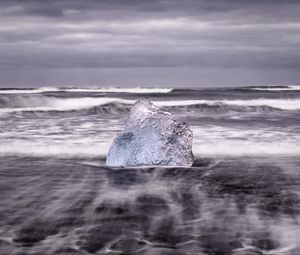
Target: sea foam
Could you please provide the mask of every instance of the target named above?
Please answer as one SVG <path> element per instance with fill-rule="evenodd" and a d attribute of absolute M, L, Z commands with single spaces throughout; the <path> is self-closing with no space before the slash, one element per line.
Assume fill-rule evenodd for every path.
<path fill-rule="evenodd" d="M 23 96 L 13 99 L 9 99 L 9 105 L 5 105 L 0 108 L 0 112 L 32 111 L 67 111 L 85 109 L 115 103 L 119 103 L 130 106 L 135 102 L 135 100 L 118 98 L 104 97 L 92 97 L 70 98 L 65 99 L 52 97 L 42 97 L 36 98 Z M 174 100 L 154 101 L 157 106 L 162 107 L 171 107 L 190 106 L 202 104 L 213 106 L 222 104 L 236 106 L 266 106 L 282 110 L 300 110 L 300 99 L 271 99 L 259 98 L 261 99 L 243 100 L 206 100 L 202 99 L 196 100 Z"/>

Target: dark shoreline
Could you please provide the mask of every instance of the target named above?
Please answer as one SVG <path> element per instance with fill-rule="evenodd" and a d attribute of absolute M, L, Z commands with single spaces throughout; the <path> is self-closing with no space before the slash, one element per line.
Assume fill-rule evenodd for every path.
<path fill-rule="evenodd" d="M 255 158 L 247 157 L 241 158 L 211 159 L 199 160 L 192 168 L 129 168 L 111 169 L 102 165 L 98 159 L 92 160 L 70 159 L 1 157 L 0 227 L 0 254 L 159 254 L 259 254 L 286 249 L 285 254 L 298 254 L 300 250 L 299 243 L 294 243 L 293 247 L 288 243 L 293 241 L 284 237 L 294 231 L 295 235 L 300 233 L 297 228 L 300 211 L 299 183 L 300 183 L 299 161 L 296 157 L 272 158 Z"/>

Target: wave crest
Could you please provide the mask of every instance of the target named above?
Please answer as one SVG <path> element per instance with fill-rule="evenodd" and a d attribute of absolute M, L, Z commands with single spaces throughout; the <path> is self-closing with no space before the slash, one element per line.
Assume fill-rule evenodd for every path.
<path fill-rule="evenodd" d="M 286 86 L 256 86 L 246 87 L 246 89 L 261 91 L 300 91 L 300 86 L 298 85 L 290 85 Z"/>
<path fill-rule="evenodd" d="M 67 88 L 63 87 L 59 88 L 55 87 L 42 87 L 40 88 L 35 88 L 21 89 L 17 88 L 9 89 L 0 89 L 0 94 L 36 94 L 48 92 L 56 92 L 89 93 L 122 93 L 143 94 L 169 93 L 173 91 L 173 89 L 171 88 L 143 88 L 139 87 L 133 88 L 117 88 L 113 87 L 101 88 Z"/>
<path fill-rule="evenodd" d="M 74 111 L 86 111 L 89 113 L 115 113 L 126 112 L 135 101 L 135 100 L 117 98 L 99 97 L 64 98 L 60 98 L 40 95 L 36 96 L 30 95 L 18 95 L 16 96 L 4 96 L 0 97 L 0 112 L 5 113 L 28 111 L 26 112 L 55 111 L 63 112 Z M 192 111 L 215 112 L 227 112 L 231 111 L 238 112 L 268 112 L 284 110 L 300 110 L 300 99 L 256 99 L 254 100 L 183 100 L 155 101 L 155 104 L 166 109 L 178 111 Z"/>

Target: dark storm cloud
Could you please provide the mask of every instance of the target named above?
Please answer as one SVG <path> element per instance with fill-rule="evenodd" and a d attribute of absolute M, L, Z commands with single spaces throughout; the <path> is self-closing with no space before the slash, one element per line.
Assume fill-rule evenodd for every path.
<path fill-rule="evenodd" d="M 86 70 L 87 76 L 90 70 L 99 69 L 103 73 L 105 69 L 116 70 L 114 75 L 123 69 L 123 78 L 126 74 L 124 70 L 129 68 L 138 72 L 142 68 L 147 68 L 148 73 L 155 75 L 157 68 L 166 68 L 171 76 L 170 68 L 190 68 L 195 71 L 192 81 L 206 77 L 197 77 L 197 68 L 227 73 L 230 68 L 236 75 L 236 69 L 242 69 L 254 74 L 256 69 L 264 82 L 263 69 L 269 76 L 273 71 L 274 77 L 281 72 L 289 73 L 292 78 L 286 82 L 297 82 L 299 77 L 296 73 L 300 66 L 300 20 L 299 16 L 300 0 L 250 0 L 246 1 L 234 0 L 213 1 L 207 0 L 153 0 L 149 1 L 135 0 L 43 0 L 1 0 L 0 5 L 0 74 L 3 79 L 0 83 L 14 83 L 14 76 L 10 77 L 11 73 L 22 74 L 27 71 L 68 70 L 68 74 L 77 69 Z M 49 83 L 59 83 L 58 77 L 49 77 Z M 210 83 L 219 82 L 216 75 Z M 128 72 L 128 82 L 131 78 L 132 72 Z M 148 80 L 144 75 L 140 82 Z M 165 81 L 169 78 L 162 76 Z"/>
<path fill-rule="evenodd" d="M 281 13 L 294 13 L 296 19 L 298 10 L 293 8 L 299 6 L 299 0 L 249 0 L 245 1 L 237 0 L 217 0 L 213 1 L 209 0 L 126 0 L 45 0 L 21 0 L 17 1 L 13 0 L 1 0 L 2 8 L 7 8 L 10 12 L 18 14 L 42 16 L 47 17 L 67 17 L 69 11 L 84 13 L 88 19 L 91 11 L 103 11 L 120 12 L 120 17 L 141 16 L 151 14 L 154 16 L 160 15 L 173 16 L 208 16 L 211 14 L 220 14 L 233 11 L 243 11 L 250 12 L 254 11 L 258 13 L 264 12 L 265 17 L 277 16 L 276 19 L 291 19 L 294 17 L 281 17 L 276 14 Z M 119 18 L 118 16 L 109 17 L 113 19 Z"/>

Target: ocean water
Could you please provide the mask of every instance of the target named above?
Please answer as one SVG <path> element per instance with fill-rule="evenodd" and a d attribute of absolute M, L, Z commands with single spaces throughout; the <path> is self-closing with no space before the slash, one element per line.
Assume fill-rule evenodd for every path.
<path fill-rule="evenodd" d="M 135 88 L 128 89 L 108 88 L 66 88 L 0 89 L 0 254 L 181 254 L 230 254 L 237 255 L 270 254 L 300 255 L 300 86 L 270 86 L 266 87 L 217 88 L 203 89 Z M 140 97 L 148 97 L 157 105 L 171 112 L 177 120 L 188 122 L 194 134 L 193 151 L 195 155 L 194 165 L 189 168 L 140 167 L 134 168 L 110 168 L 105 166 L 105 157 L 113 139 L 122 129 L 132 103 Z"/>

